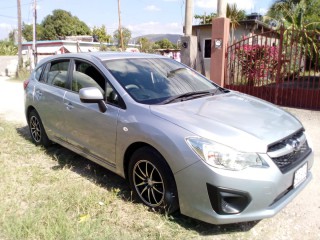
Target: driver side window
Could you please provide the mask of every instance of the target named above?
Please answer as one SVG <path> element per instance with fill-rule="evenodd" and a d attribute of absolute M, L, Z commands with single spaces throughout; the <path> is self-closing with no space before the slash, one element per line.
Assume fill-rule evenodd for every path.
<path fill-rule="evenodd" d="M 104 96 L 105 92 L 105 79 L 101 73 L 94 67 L 90 64 L 89 63 L 76 60 L 74 70 L 72 76 L 72 91 L 79 92 L 80 88 L 91 87 L 95 87 L 99 89 L 101 91 Z"/>

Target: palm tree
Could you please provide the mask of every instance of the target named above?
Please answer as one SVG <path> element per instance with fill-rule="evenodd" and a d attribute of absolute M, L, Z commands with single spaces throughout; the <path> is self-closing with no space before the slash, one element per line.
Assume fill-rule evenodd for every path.
<path fill-rule="evenodd" d="M 271 7 L 268 12 L 267 15 L 269 18 L 274 19 L 283 24 L 285 28 L 290 29 L 296 29 L 303 30 L 313 28 L 318 25 L 319 27 L 320 22 L 316 21 L 310 21 L 306 18 L 307 14 L 311 15 L 313 11 L 317 11 L 317 9 L 312 9 L 313 4 L 314 0 L 277 0 Z"/>
<path fill-rule="evenodd" d="M 245 11 L 244 10 L 240 10 L 238 9 L 236 4 L 231 4 L 233 5 L 227 4 L 227 6 L 226 17 L 230 19 L 231 31 L 231 38 L 233 43 L 234 34 L 234 30 L 239 26 L 239 21 L 244 20 L 246 17 Z M 217 17 L 217 14 L 215 13 L 210 13 L 209 15 L 203 14 L 205 15 L 197 15 L 193 16 L 197 19 L 200 19 L 200 25 L 203 24 L 208 24 L 212 23 L 212 19 Z"/>
<path fill-rule="evenodd" d="M 270 18 L 276 19 L 280 24 L 284 26 L 284 43 L 293 45 L 296 44 L 293 51 L 295 51 L 295 55 L 298 55 L 300 63 L 296 64 L 301 67 L 306 59 L 304 53 L 306 53 L 308 58 L 312 59 L 316 54 L 318 50 L 319 45 L 317 44 L 318 40 L 317 37 L 320 33 L 317 29 L 320 27 L 320 21 L 311 21 L 308 17 L 314 13 L 318 13 L 318 9 L 313 7 L 316 6 L 320 7 L 320 6 L 317 0 L 277 0 L 271 7 L 266 15 Z M 315 30 L 312 32 L 307 30 Z M 312 4 L 316 2 L 316 5 Z"/>
<path fill-rule="evenodd" d="M 238 9 L 236 4 L 232 4 L 232 5 L 227 4 L 227 8 L 226 17 L 230 19 L 231 33 L 231 43 L 233 43 L 234 39 L 234 30 L 240 25 L 239 22 L 241 20 L 245 19 L 246 17 L 245 11 L 244 10 L 240 10 Z"/>

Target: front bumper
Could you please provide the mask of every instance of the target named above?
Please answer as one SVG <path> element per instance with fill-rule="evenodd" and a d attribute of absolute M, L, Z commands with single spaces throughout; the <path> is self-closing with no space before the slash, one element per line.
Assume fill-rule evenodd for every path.
<path fill-rule="evenodd" d="M 180 209 L 182 214 L 213 224 L 224 224 L 258 220 L 274 216 L 300 193 L 312 179 L 312 173 L 309 171 L 313 164 L 313 152 L 311 152 L 300 164 L 286 173 L 282 173 L 269 157 L 265 154 L 261 155 L 270 167 L 262 168 L 248 168 L 241 171 L 233 171 L 218 169 L 209 166 L 201 160 L 175 174 L 179 197 Z M 234 194 L 237 204 L 236 210 L 240 210 L 240 212 L 228 213 L 223 213 L 221 205 L 223 201 L 217 195 L 224 196 L 226 191 L 227 197 L 229 193 Z M 306 178 L 300 185 L 295 188 L 293 186 L 293 181 L 295 172 L 306 163 L 308 164 L 308 169 Z"/>

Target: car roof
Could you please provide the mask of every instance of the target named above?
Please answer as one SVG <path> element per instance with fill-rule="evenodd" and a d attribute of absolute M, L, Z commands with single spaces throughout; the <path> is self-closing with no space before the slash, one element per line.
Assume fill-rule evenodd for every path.
<path fill-rule="evenodd" d="M 96 52 L 76 53 L 72 53 L 62 54 L 51 56 L 42 60 L 37 64 L 39 65 L 43 64 L 42 63 L 56 59 L 67 58 L 81 58 L 91 60 L 89 59 L 95 58 L 101 61 L 115 59 L 137 58 L 168 58 L 161 55 L 143 53 L 125 52 L 117 52 L 111 51 L 109 52 Z"/>

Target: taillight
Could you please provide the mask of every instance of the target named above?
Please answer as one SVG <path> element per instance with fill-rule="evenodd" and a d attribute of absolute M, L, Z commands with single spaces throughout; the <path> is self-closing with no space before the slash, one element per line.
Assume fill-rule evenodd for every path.
<path fill-rule="evenodd" d="M 26 89 L 30 81 L 29 79 L 28 79 L 24 81 L 23 83 L 24 91 Z"/>

